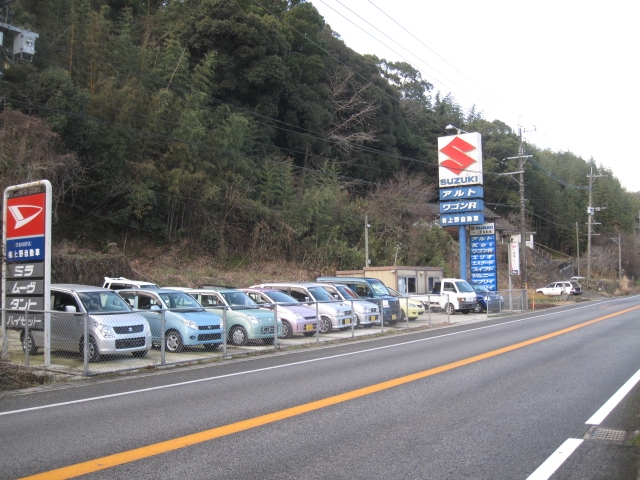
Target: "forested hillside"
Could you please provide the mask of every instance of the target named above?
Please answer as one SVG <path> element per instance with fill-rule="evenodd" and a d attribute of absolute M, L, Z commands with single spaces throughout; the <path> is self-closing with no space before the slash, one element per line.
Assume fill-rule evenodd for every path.
<path fill-rule="evenodd" d="M 177 246 L 185 251 L 205 253 L 221 261 L 237 258 L 299 261 L 342 269 L 364 266 L 364 217 L 369 216 L 369 254 L 374 265 L 393 263 L 396 253 L 398 264 L 446 266 L 458 253 L 452 236 L 435 225 L 427 203 L 437 201 L 437 137 L 452 133 L 444 128 L 449 124 L 483 134 L 485 205 L 519 226 L 520 190 L 512 175 L 500 175 L 518 169 L 517 161 L 504 159 L 518 155 L 520 137 L 503 121 L 484 119 L 481 111 L 464 111 L 450 93 L 433 91 L 431 83 L 412 66 L 353 52 L 325 23 L 310 1 L 290 0 L 18 0 L 3 9 L 3 22 L 37 31 L 36 53 L 31 64 L 10 55 L 11 35 L 5 35 L 1 124 L 2 187 L 45 177 L 53 182 L 55 198 L 54 243 L 66 239 L 95 248 L 135 241 Z M 614 175 L 595 160 L 523 145 L 526 154 L 533 156 L 524 165 L 527 229 L 537 232 L 536 243 L 570 255 L 585 251 L 589 177 L 593 173 L 592 205 L 606 208 L 598 212 L 594 248 L 610 251 L 618 248 L 609 238 L 622 234 L 626 270 L 637 277 L 635 230 L 640 210 L 638 196 L 624 190 Z"/>

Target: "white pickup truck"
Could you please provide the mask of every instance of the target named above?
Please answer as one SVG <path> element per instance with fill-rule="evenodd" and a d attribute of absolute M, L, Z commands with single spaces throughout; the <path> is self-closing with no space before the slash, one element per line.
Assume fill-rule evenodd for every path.
<path fill-rule="evenodd" d="M 440 282 L 435 282 L 432 294 L 409 295 L 412 298 L 422 301 L 426 308 L 436 305 L 449 314 L 453 314 L 457 311 L 467 314 L 475 308 L 477 300 L 477 295 L 475 291 L 467 281 L 463 279 L 453 278 L 445 278 Z"/>

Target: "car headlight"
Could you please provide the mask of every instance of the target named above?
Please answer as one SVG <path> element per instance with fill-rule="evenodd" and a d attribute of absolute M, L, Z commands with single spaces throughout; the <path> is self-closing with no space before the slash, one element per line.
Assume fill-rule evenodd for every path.
<path fill-rule="evenodd" d="M 197 324 L 193 321 L 185 318 L 181 318 L 181 321 L 189 328 L 196 330 L 198 330 L 198 328 Z"/>
<path fill-rule="evenodd" d="M 146 321 L 144 324 L 143 330 L 145 335 L 147 336 L 151 335 L 150 327 L 148 323 Z"/>
<path fill-rule="evenodd" d="M 304 320 L 304 318 L 298 313 L 296 313 L 295 316 L 296 321 L 300 322 Z"/>
<path fill-rule="evenodd" d="M 252 315 L 248 315 L 249 320 L 254 324 L 259 324 L 260 322 L 258 318 L 256 316 Z"/>
<path fill-rule="evenodd" d="M 115 333 L 112 328 L 108 325 L 101 323 L 97 321 L 94 321 L 94 325 L 100 334 L 105 338 L 110 338 L 115 336 Z"/>

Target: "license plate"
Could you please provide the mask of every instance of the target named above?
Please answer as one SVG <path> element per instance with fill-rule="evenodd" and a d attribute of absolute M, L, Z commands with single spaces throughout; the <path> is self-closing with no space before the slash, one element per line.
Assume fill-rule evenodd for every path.
<path fill-rule="evenodd" d="M 344 324 L 347 325 L 351 324 L 351 319 L 345 319 Z"/>
<path fill-rule="evenodd" d="M 378 319 L 378 317 L 376 316 L 371 316 L 370 319 L 372 321 L 377 321 Z"/>
<path fill-rule="evenodd" d="M 305 325 L 305 330 L 309 331 L 314 329 L 314 324 L 309 324 Z"/>
<path fill-rule="evenodd" d="M 394 313 L 392 316 L 392 320 L 396 320 L 397 317 Z"/>

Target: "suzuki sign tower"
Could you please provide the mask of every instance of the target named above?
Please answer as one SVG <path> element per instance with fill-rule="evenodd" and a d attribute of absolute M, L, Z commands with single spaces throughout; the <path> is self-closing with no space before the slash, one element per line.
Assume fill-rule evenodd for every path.
<path fill-rule="evenodd" d="M 441 226 L 446 227 L 459 226 L 460 262 L 460 278 L 467 279 L 466 244 L 466 225 L 480 225 L 484 223 L 483 180 L 481 135 L 477 133 L 466 133 L 438 138 L 440 221 Z"/>

